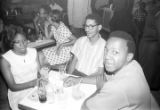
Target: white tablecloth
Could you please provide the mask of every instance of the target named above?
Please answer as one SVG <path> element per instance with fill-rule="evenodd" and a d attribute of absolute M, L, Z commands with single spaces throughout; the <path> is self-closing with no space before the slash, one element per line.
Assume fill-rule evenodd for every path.
<path fill-rule="evenodd" d="M 27 107 L 32 108 L 38 110 L 80 110 L 81 106 L 85 99 L 95 92 L 96 88 L 96 86 L 94 85 L 81 83 L 79 86 L 80 91 L 81 91 L 82 94 L 83 92 L 82 98 L 78 99 L 75 99 L 73 96 L 73 90 L 74 92 L 75 94 L 75 87 L 79 85 L 77 85 L 72 87 L 64 88 L 64 94 L 60 97 L 57 95 L 52 95 L 53 98 L 54 96 L 54 101 L 50 102 L 49 98 L 52 98 L 50 97 L 49 96 L 47 102 L 43 103 L 41 103 L 37 100 L 38 101 L 32 100 L 28 97 L 32 96 L 32 94 L 34 94 L 37 89 L 38 88 L 36 88 L 28 94 L 26 96 L 19 104 L 24 106 Z M 79 94 L 78 91 L 77 94 Z"/>

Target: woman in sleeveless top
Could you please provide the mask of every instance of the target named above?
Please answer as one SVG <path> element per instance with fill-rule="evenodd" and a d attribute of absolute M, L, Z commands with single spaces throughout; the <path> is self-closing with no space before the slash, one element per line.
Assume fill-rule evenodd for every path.
<path fill-rule="evenodd" d="M 12 110 L 19 110 L 18 108 L 18 104 L 21 99 L 36 85 L 37 79 L 37 73 L 39 69 L 39 62 L 36 49 L 32 48 L 27 48 L 27 41 L 26 37 L 22 34 L 17 32 L 11 41 L 11 45 L 12 49 L 11 49 L 2 55 L 2 60 L 1 64 L 2 68 L 2 73 L 7 83 L 9 88 L 8 91 L 8 97 L 10 106 Z"/>

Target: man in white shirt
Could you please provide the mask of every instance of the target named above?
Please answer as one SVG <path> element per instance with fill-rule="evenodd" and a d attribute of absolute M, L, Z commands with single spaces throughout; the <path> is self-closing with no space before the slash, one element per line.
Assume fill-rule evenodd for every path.
<path fill-rule="evenodd" d="M 92 83 L 96 83 L 97 87 L 97 91 L 91 96 L 87 99 L 85 101 L 83 105 L 82 106 L 81 110 L 159 110 L 159 108 L 155 100 L 150 92 L 150 90 L 147 82 L 142 69 L 138 62 L 135 60 L 133 60 L 134 55 L 135 51 L 135 44 L 132 37 L 127 33 L 122 31 L 116 31 L 111 33 L 105 47 L 104 58 L 104 64 L 105 68 L 109 75 L 103 76 L 107 79 L 103 80 L 102 78 L 96 77 Z M 92 80 L 86 77 L 84 78 L 75 78 L 73 81 L 79 80 L 76 83 L 80 81 L 83 82 L 88 82 Z M 68 83 L 72 80 L 70 78 L 65 81 L 65 86 L 67 86 L 74 83 Z"/>
<path fill-rule="evenodd" d="M 100 30 L 102 29 L 101 20 L 99 16 L 95 14 L 91 14 L 86 17 L 85 28 L 85 29 L 87 36 L 80 37 L 76 42 L 71 51 L 72 55 L 73 53 L 73 58 L 71 63 L 69 67 L 68 73 L 70 74 L 74 74 L 82 76 L 86 76 L 90 75 L 99 74 L 103 72 L 103 59 L 104 49 L 106 41 L 103 39 L 99 33 Z"/>

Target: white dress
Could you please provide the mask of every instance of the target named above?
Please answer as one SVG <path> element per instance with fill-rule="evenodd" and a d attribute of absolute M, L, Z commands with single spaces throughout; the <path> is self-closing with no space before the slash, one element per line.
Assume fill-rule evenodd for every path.
<path fill-rule="evenodd" d="M 85 21 L 86 16 L 89 14 L 91 14 L 92 10 L 91 12 L 91 0 L 68 0 L 68 13 L 69 25 L 70 25 L 76 28 L 82 28 Z"/>
<path fill-rule="evenodd" d="M 16 84 L 24 83 L 32 80 L 37 78 L 37 74 L 38 66 L 36 59 L 37 55 L 37 53 L 36 49 L 31 48 L 27 48 L 27 54 L 23 56 L 17 55 L 11 50 L 10 50 L 3 55 L 3 59 L 4 58 L 10 63 L 11 67 L 11 71 L 13 75 L 14 81 L 15 79 Z M 18 103 L 32 88 L 24 90 L 14 92 L 9 89 L 8 92 L 8 97 L 11 109 L 14 110 L 19 110 L 18 107 Z"/>

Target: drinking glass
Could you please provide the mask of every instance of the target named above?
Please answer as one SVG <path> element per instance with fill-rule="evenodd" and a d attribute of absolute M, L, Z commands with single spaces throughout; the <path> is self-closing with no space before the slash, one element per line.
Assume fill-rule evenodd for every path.
<path fill-rule="evenodd" d="M 61 80 L 64 80 L 62 79 L 66 78 L 66 65 L 60 65 L 59 67 L 59 71 Z"/>
<path fill-rule="evenodd" d="M 78 85 L 74 85 L 72 88 L 72 97 L 77 100 L 78 100 L 84 97 L 85 96 L 84 91 L 83 93 L 80 89 L 80 84 L 76 84 Z"/>
<path fill-rule="evenodd" d="M 51 84 L 49 84 L 46 86 L 47 96 L 47 101 L 50 103 L 54 103 L 55 101 L 55 96 L 53 88 Z"/>

